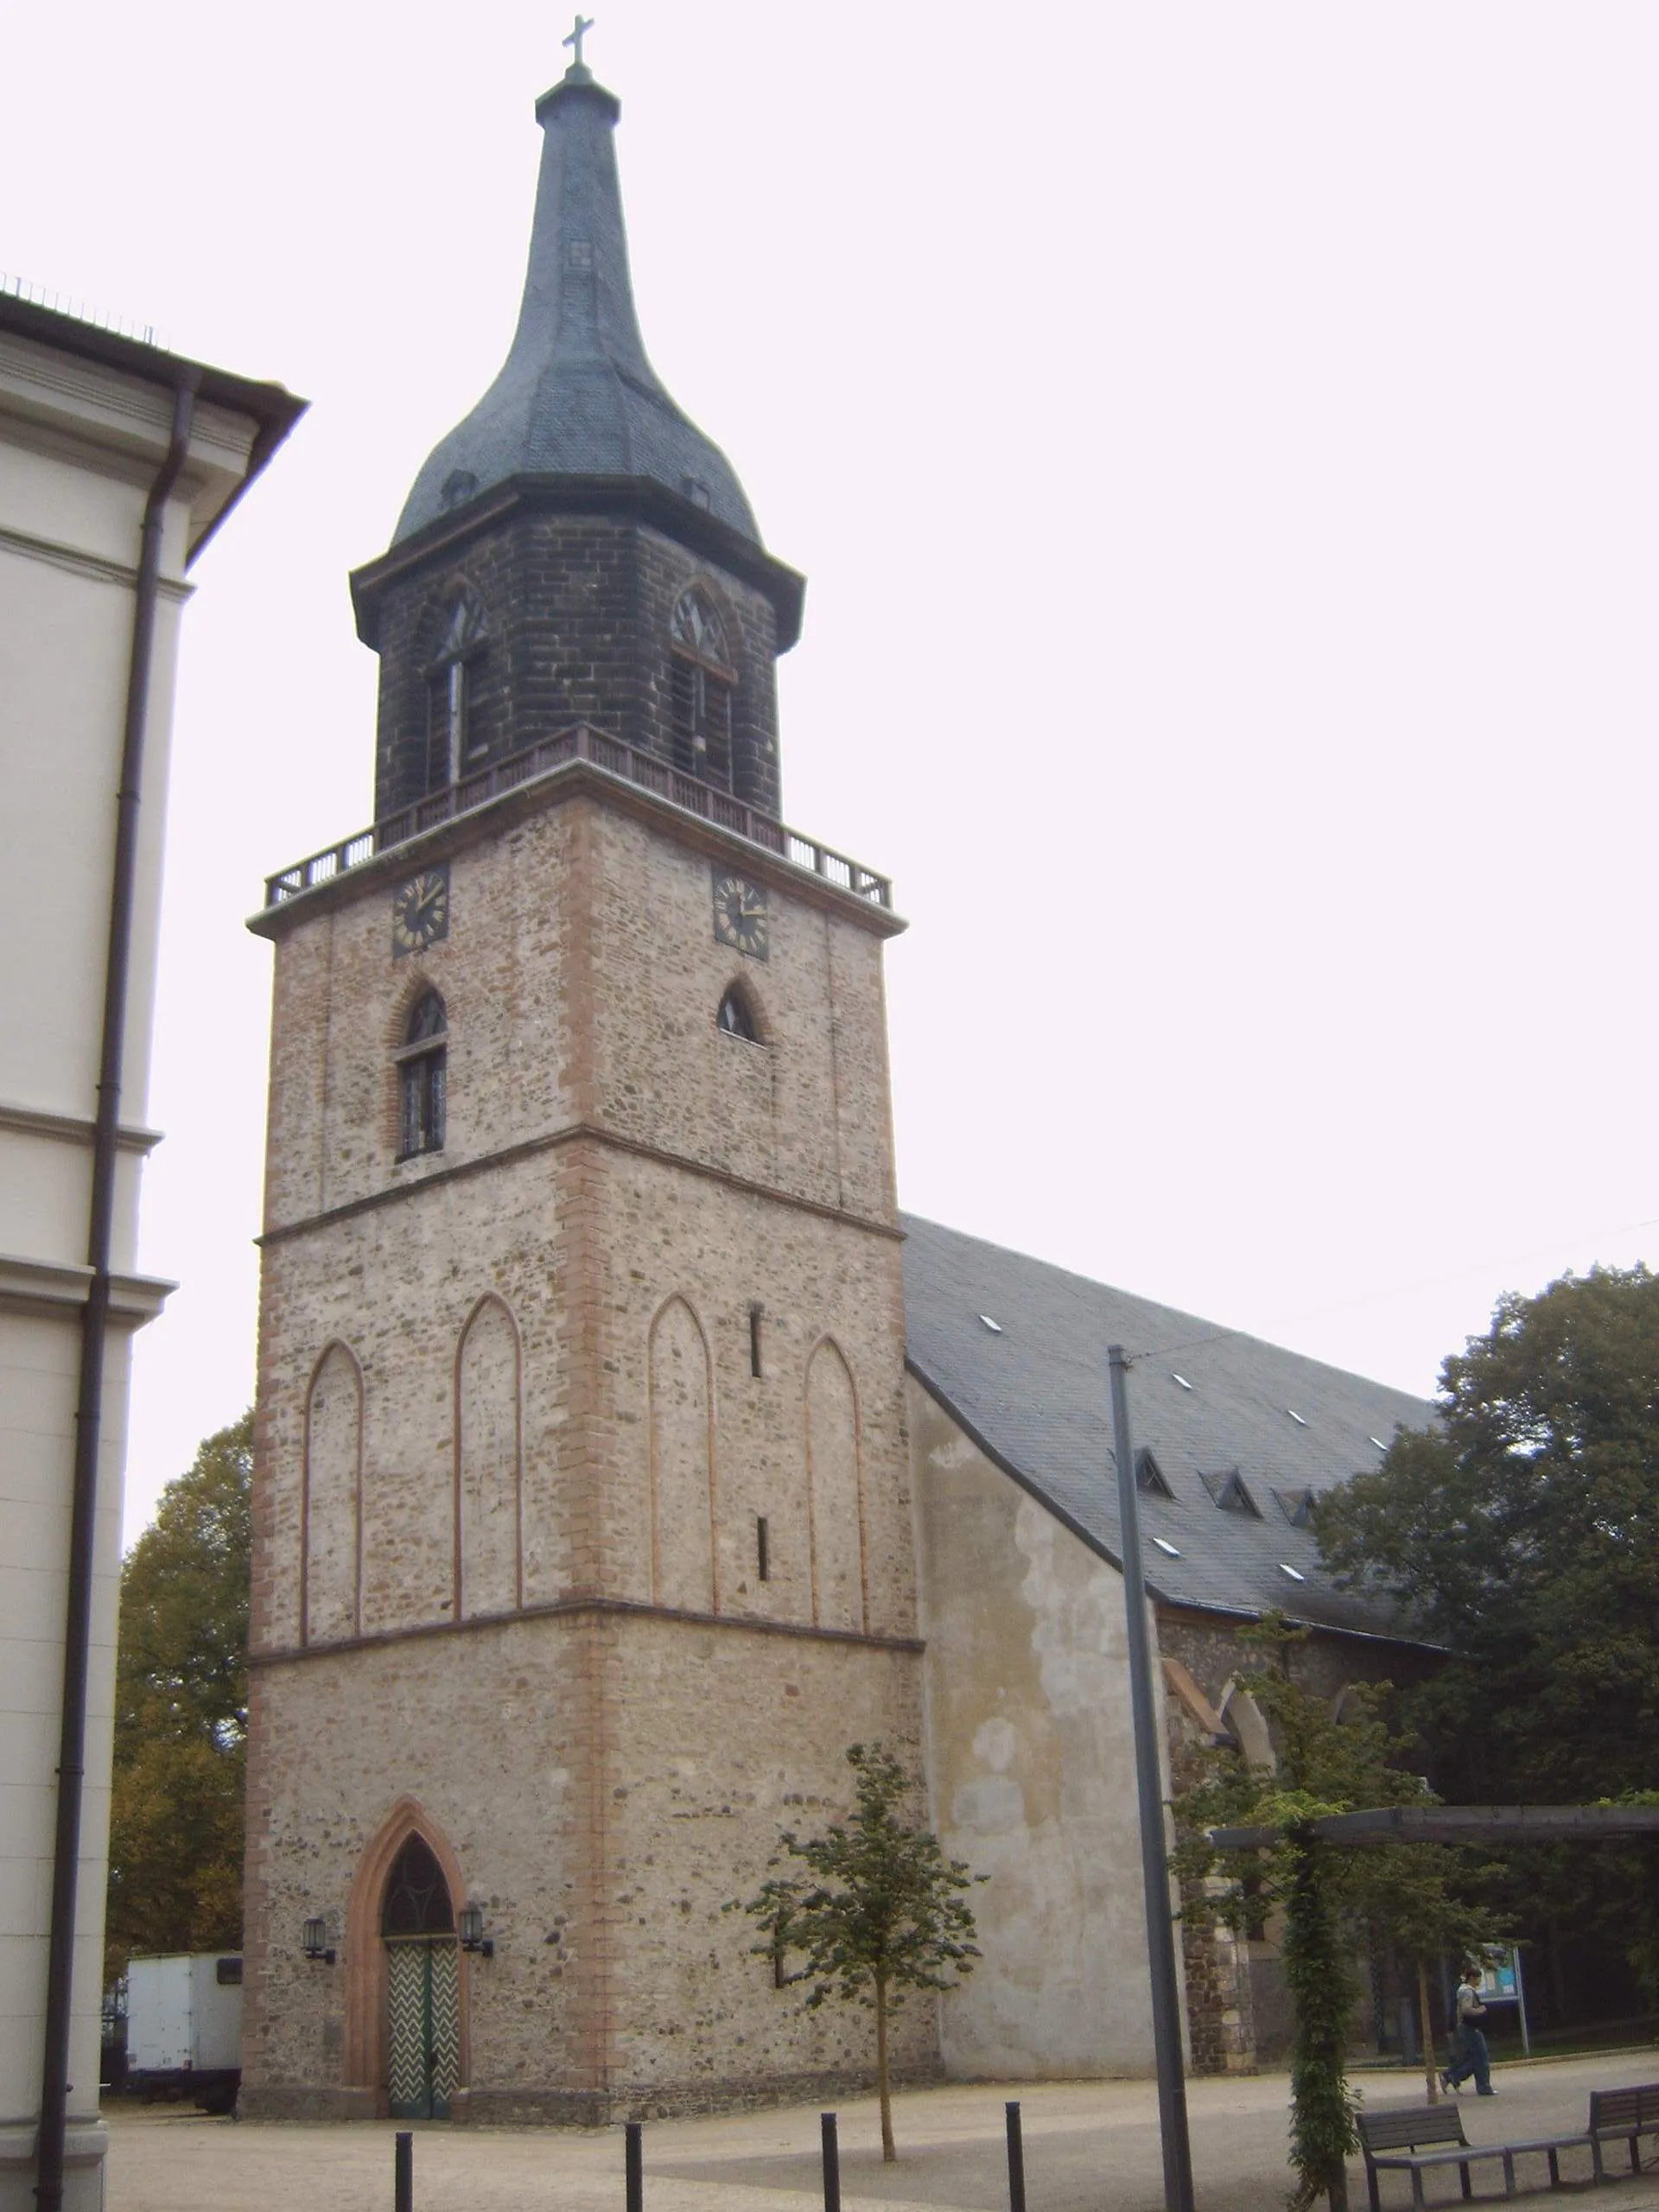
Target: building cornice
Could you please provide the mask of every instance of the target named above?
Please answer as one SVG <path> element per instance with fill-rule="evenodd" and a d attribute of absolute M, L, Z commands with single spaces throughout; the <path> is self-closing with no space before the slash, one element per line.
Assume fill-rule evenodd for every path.
<path fill-rule="evenodd" d="M 6 527 L 0 527 L 0 550 L 18 557 L 35 560 L 67 572 L 131 591 L 136 588 L 137 575 L 136 567 Z M 175 604 L 184 604 L 194 595 L 194 586 L 184 582 L 162 577 L 157 587 L 160 597 Z"/>
<path fill-rule="evenodd" d="M 13 1132 L 90 1147 L 93 1141 L 96 1125 L 91 1117 L 63 1114 L 32 1108 L 0 1099 L 0 1132 Z M 124 1125 L 118 1132 L 118 1145 L 124 1151 L 146 1155 L 162 1141 L 162 1132 L 136 1125 Z"/>
<path fill-rule="evenodd" d="M 250 1667 L 263 1668 L 315 1661 L 416 1640 L 460 1636 L 512 1627 L 524 1621 L 600 1617 L 625 1618 L 671 1624 L 682 1627 L 820 1642 L 904 1655 L 919 1655 L 926 1650 L 923 1638 L 833 1628 L 759 1616 L 695 1611 L 617 1598 L 574 1596 L 471 1618 L 420 1623 L 315 1643 L 277 1647 L 249 1652 Z"/>
<path fill-rule="evenodd" d="M 0 1312 L 59 1319 L 86 1305 L 93 1272 L 90 1265 L 54 1262 L 0 1252 Z M 147 1276 L 112 1274 L 110 1319 L 112 1325 L 135 1330 L 157 1317 L 176 1283 Z"/>
<path fill-rule="evenodd" d="M 136 460 L 149 472 L 167 446 L 175 391 L 188 387 L 196 394 L 191 448 L 182 480 L 192 507 L 186 565 L 195 558 L 302 414 L 308 404 L 277 385 L 243 378 L 10 293 L 0 292 L 0 413 L 50 425 L 128 467 Z"/>
<path fill-rule="evenodd" d="M 415 1199 L 424 1192 L 529 1160 L 569 1144 L 585 1141 L 663 1165 L 773 1204 L 902 1243 L 906 1233 L 895 1224 L 768 1185 L 692 1156 L 677 1153 L 588 1122 L 573 1122 L 507 1147 L 500 1147 L 289 1222 L 267 1227 L 255 1241 L 262 1248 L 283 1243 L 369 1212 Z"/>

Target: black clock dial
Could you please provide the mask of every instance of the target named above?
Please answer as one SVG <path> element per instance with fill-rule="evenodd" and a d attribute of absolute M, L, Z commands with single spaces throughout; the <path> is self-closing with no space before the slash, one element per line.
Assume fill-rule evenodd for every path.
<path fill-rule="evenodd" d="M 751 957 L 765 960 L 769 953 L 767 898 L 764 888 L 753 886 L 737 874 L 716 871 L 713 880 L 715 935 L 718 942 L 732 946 Z"/>
<path fill-rule="evenodd" d="M 392 906 L 392 943 L 394 957 L 424 949 L 448 934 L 448 870 L 446 866 L 429 868 L 399 885 L 394 892 Z"/>

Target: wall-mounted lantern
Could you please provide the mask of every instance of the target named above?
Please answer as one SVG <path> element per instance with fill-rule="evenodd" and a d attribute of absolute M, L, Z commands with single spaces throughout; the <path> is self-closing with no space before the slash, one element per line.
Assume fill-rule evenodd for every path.
<path fill-rule="evenodd" d="M 486 1959 L 493 1957 L 494 1942 L 484 1935 L 484 1914 L 481 1905 L 473 1903 L 463 1907 L 458 1916 L 457 1927 L 461 1948 L 464 1951 L 479 1955 Z"/>
<path fill-rule="evenodd" d="M 311 1961 L 333 1966 L 336 1963 L 336 1951 L 327 1942 L 328 1930 L 326 1918 L 320 1916 L 307 1917 L 303 1926 L 302 1946 L 304 1955 Z"/>

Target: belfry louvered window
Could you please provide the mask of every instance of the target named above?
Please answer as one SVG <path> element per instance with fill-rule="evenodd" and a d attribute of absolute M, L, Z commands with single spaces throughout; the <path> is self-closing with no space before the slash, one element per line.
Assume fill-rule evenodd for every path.
<path fill-rule="evenodd" d="M 427 677 L 427 790 L 439 791 L 459 780 L 487 749 L 475 709 L 477 682 L 486 647 L 482 612 L 470 593 L 463 593 L 454 602 L 445 620 Z"/>
<path fill-rule="evenodd" d="M 447 1097 L 447 1015 L 441 995 L 429 990 L 416 1003 L 408 1024 L 405 1041 L 398 1053 L 400 1118 L 398 1156 L 402 1160 L 442 1149 L 445 1139 Z"/>
<path fill-rule="evenodd" d="M 670 722 L 672 758 L 677 768 L 698 779 L 729 790 L 732 779 L 732 734 L 733 664 L 720 619 L 707 594 L 695 586 L 683 593 L 677 603 L 671 623 Z"/>

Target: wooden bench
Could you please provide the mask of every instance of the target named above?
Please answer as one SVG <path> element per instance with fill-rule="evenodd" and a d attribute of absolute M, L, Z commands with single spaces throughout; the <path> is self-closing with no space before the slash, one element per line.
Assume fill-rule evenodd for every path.
<path fill-rule="evenodd" d="M 1381 2212 L 1377 2175 L 1379 2165 L 1410 2171 L 1414 2206 L 1423 2206 L 1422 2170 L 1427 2164 L 1459 2164 L 1463 2198 L 1472 2197 L 1469 2161 L 1472 2147 L 1467 2145 L 1459 2110 L 1454 2103 L 1436 2107 L 1427 2105 L 1360 2113 L 1357 2120 L 1365 2164 L 1370 2212 Z M 1452 2151 L 1421 2147 L 1446 2145 L 1459 2146 Z"/>
<path fill-rule="evenodd" d="M 1381 2212 L 1377 2176 L 1381 2168 L 1410 2172 L 1414 2207 L 1424 2207 L 1423 2173 L 1443 2164 L 1458 2166 L 1463 2198 L 1472 2198 L 1471 2164 L 1478 2160 L 1501 2160 L 1506 2197 L 1516 2195 L 1515 2158 L 1527 2152 L 1546 2158 L 1551 2188 L 1560 2187 L 1560 2153 L 1566 2149 L 1587 2149 L 1591 2156 L 1594 2182 L 1605 2180 L 1604 2147 L 1627 2142 L 1632 2174 L 1641 2172 L 1639 2142 L 1643 2136 L 1659 2137 L 1659 2082 L 1621 2089 L 1591 2092 L 1588 2126 L 1582 2133 L 1478 2146 L 1468 2144 L 1458 2106 L 1397 2107 L 1358 2114 L 1357 2125 L 1364 2157 L 1371 2212 Z"/>
<path fill-rule="evenodd" d="M 1643 2135 L 1659 2136 L 1659 2082 L 1624 2088 L 1591 2092 L 1587 2133 L 1592 2149 L 1596 2180 L 1603 2180 L 1603 2146 L 1623 2140 L 1628 2143 L 1631 2173 L 1640 2173 L 1639 2139 Z"/>

